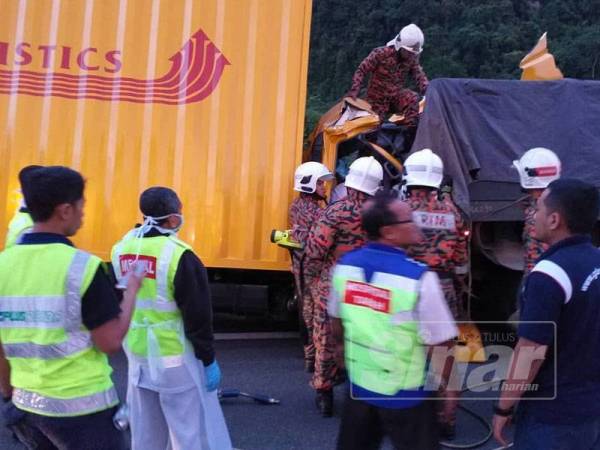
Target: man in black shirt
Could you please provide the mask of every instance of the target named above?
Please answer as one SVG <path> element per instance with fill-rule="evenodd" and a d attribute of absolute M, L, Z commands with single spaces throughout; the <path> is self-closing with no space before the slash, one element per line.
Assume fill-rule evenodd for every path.
<path fill-rule="evenodd" d="M 106 268 L 99 258 L 77 249 L 67 237 L 74 236 L 82 224 L 84 201 L 84 178 L 68 167 L 42 167 L 33 172 L 24 188 L 25 197 L 34 223 L 33 230 L 23 236 L 20 242 L 0 254 L 0 386 L 5 402 L 3 409 L 9 424 L 26 427 L 26 436 L 18 435 L 28 448 L 61 449 L 75 449 L 88 448 L 117 450 L 126 448 L 123 434 L 112 425 L 118 399 L 110 377 L 111 369 L 104 354 L 117 352 L 128 329 L 141 276 L 133 274 L 120 305 L 107 275 Z"/>

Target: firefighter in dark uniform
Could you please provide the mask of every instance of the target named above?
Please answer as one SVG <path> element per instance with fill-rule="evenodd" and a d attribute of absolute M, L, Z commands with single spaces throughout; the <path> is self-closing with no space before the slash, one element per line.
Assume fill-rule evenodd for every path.
<path fill-rule="evenodd" d="M 383 167 L 372 157 L 361 157 L 351 164 L 345 183 L 348 193 L 347 197 L 328 206 L 311 229 L 306 245 L 305 252 L 304 268 L 310 278 L 319 281 L 311 283 L 312 295 L 315 303 L 313 333 L 313 340 L 315 347 L 315 368 L 311 385 L 317 392 L 316 401 L 317 407 L 325 418 L 333 415 L 333 387 L 340 379 L 340 372 L 335 362 L 335 343 L 332 334 L 331 323 L 327 311 L 327 304 L 331 287 L 331 272 L 338 259 L 347 252 L 363 245 L 366 236 L 361 224 L 361 209 L 366 200 L 378 190 L 383 177 Z"/>
<path fill-rule="evenodd" d="M 543 191 L 551 182 L 560 177 L 561 167 L 561 162 L 555 153 L 548 149 L 540 147 L 529 149 L 519 160 L 513 161 L 513 165 L 515 166 L 519 173 L 520 182 L 522 189 L 528 193 L 529 197 L 526 202 L 524 216 L 524 225 L 522 237 L 524 248 L 524 276 L 526 276 L 533 268 L 537 260 L 548 247 L 547 245 L 535 237 L 535 222 L 534 217 L 536 210 L 537 201 Z"/>
<path fill-rule="evenodd" d="M 404 115 L 406 123 L 410 126 L 415 126 L 419 110 L 417 94 L 411 90 L 404 87 L 407 74 L 413 77 L 421 95 L 425 94 L 428 84 L 428 79 L 419 62 L 419 55 L 423 49 L 424 35 L 420 28 L 414 24 L 410 24 L 402 29 L 398 35 L 384 47 L 375 48 L 361 63 L 353 76 L 352 85 L 346 96 L 355 98 L 359 95 L 364 79 L 370 73 L 371 78 L 368 84 L 366 98 L 373 110 L 384 120 L 388 114 L 396 113 Z"/>
<path fill-rule="evenodd" d="M 289 212 L 289 222 L 291 227 L 292 239 L 304 245 L 307 240 L 311 226 L 315 223 L 325 206 L 326 194 L 326 187 L 325 182 L 334 179 L 333 175 L 323 164 L 316 162 L 307 162 L 302 164 L 296 169 L 294 177 L 294 190 L 301 193 L 292 203 Z M 299 299 L 299 305 L 306 330 L 304 349 L 305 367 L 308 372 L 314 372 L 315 350 L 312 338 L 314 304 L 311 294 L 310 286 L 313 280 L 307 278 L 303 266 L 304 249 L 292 250 L 292 269 Z"/>
<path fill-rule="evenodd" d="M 462 300 L 457 295 L 455 288 L 456 281 L 467 276 L 468 270 L 468 258 L 466 228 L 462 216 L 448 194 L 444 194 L 440 199 L 439 190 L 443 177 L 443 164 L 441 159 L 428 148 L 409 155 L 405 162 L 406 178 L 405 178 L 408 194 L 407 201 L 413 211 L 413 219 L 421 229 L 425 237 L 421 243 L 412 245 L 407 248 L 408 255 L 418 261 L 426 264 L 438 274 L 447 304 L 455 320 L 460 321 L 468 319 Z M 458 402 L 454 401 L 452 407 L 446 408 L 439 418 L 442 426 L 442 432 L 445 437 L 452 438 L 454 433 Z"/>

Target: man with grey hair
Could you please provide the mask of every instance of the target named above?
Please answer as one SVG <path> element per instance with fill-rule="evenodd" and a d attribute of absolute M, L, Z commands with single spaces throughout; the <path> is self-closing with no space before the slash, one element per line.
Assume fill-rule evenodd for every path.
<path fill-rule="evenodd" d="M 144 220 L 142 226 L 128 233 L 112 250 L 112 261 L 118 283 L 125 286 L 132 267 L 143 265 L 146 274 L 136 300 L 136 308 L 125 346 L 129 364 L 128 401 L 130 410 L 133 450 L 141 449 L 190 448 L 206 450 L 230 450 L 231 443 L 217 395 L 221 374 L 214 354 L 212 324 L 212 310 L 206 269 L 190 246 L 177 238 L 176 234 L 183 224 L 182 203 L 174 191 L 165 187 L 152 187 L 143 192 L 140 198 L 140 207 Z"/>

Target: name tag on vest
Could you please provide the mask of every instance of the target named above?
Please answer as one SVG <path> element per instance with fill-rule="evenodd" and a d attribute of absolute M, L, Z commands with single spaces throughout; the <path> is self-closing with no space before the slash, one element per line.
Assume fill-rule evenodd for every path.
<path fill-rule="evenodd" d="M 434 229 L 456 231 L 455 216 L 452 214 L 417 211 L 413 211 L 413 219 L 417 226 L 421 228 L 425 228 Z"/>
<path fill-rule="evenodd" d="M 366 307 L 379 312 L 390 313 L 391 292 L 386 289 L 375 287 L 365 283 L 349 281 L 346 284 L 344 303 L 362 307 Z"/>
<path fill-rule="evenodd" d="M 142 266 L 146 272 L 145 278 L 156 279 L 156 257 L 141 255 L 137 257 L 137 263 L 142 265 Z M 130 254 L 119 255 L 120 269 L 122 274 L 125 275 L 131 271 L 136 260 L 136 255 Z"/>

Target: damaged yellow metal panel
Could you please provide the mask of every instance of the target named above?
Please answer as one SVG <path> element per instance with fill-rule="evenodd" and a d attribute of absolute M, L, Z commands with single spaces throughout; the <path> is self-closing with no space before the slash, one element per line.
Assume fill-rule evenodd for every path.
<path fill-rule="evenodd" d="M 2 0 L 0 20 L 0 161 L 3 176 L 0 180 L 0 239 L 19 201 L 17 173 L 26 164 L 60 164 L 79 169 L 87 179 L 85 224 L 75 240 L 81 247 L 107 259 L 111 246 L 140 219 L 137 200 L 141 191 L 152 185 L 170 186 L 180 194 L 184 204 L 185 225 L 179 235 L 198 252 L 208 267 L 221 267 L 288 270 L 289 256 L 268 241 L 271 228 L 286 228 L 295 166 L 300 163 L 305 101 L 311 7 L 311 0 L 33 0 Z"/>
<path fill-rule="evenodd" d="M 564 78 L 562 73 L 556 65 L 554 57 L 548 50 L 547 41 L 547 33 L 545 32 L 539 39 L 533 48 L 520 62 L 519 67 L 523 70 L 521 80 L 558 80 Z"/>

